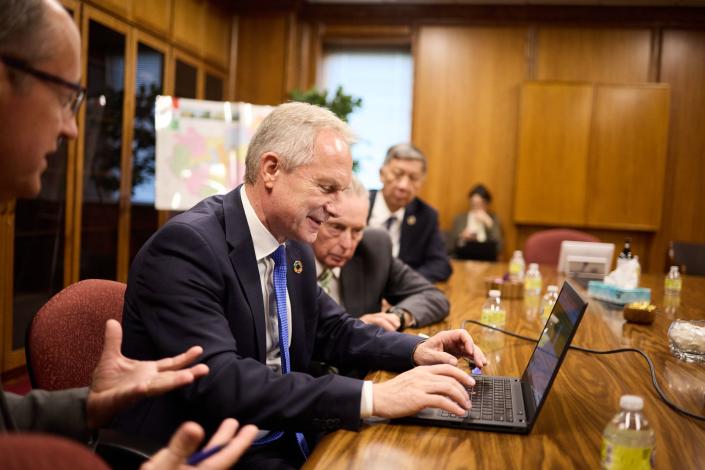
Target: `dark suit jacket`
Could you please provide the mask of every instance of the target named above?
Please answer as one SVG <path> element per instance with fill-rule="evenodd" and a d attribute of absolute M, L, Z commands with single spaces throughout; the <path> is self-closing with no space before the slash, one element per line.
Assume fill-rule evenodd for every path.
<path fill-rule="evenodd" d="M 86 406 L 87 388 L 73 389 L 50 392 L 41 390 L 34 390 L 25 396 L 20 396 L 10 393 L 4 393 L 0 387 L 0 432 L 23 431 L 32 431 L 50 433 L 72 438 L 86 444 L 91 436 L 91 432 L 87 429 Z"/>
<path fill-rule="evenodd" d="M 437 211 L 417 197 L 406 206 L 401 230 L 399 258 L 429 280 L 431 282 L 445 281 L 451 276 L 452 270 L 443 240 L 441 236 L 438 224 Z M 371 190 L 370 195 L 370 206 L 368 216 L 368 221 L 374 205 L 377 190 Z"/>
<path fill-rule="evenodd" d="M 375 313 L 380 311 L 382 299 L 385 299 L 392 304 L 406 309 L 413 315 L 419 326 L 439 321 L 449 313 L 449 303 L 443 293 L 402 261 L 392 256 L 392 243 L 388 233 L 381 229 L 367 229 L 352 258 L 342 267 L 340 279 L 341 285 L 341 299 L 344 307 L 349 314 L 358 317 L 367 313 Z"/>
<path fill-rule="evenodd" d="M 173 218 L 144 245 L 135 259 L 128 279 L 123 318 L 123 351 L 129 358 L 152 359 L 178 354 L 194 344 L 205 348 L 201 360 L 211 368 L 209 374 L 188 387 L 141 403 L 118 419 L 116 426 L 126 431 L 146 435 L 165 442 L 179 424 L 188 419 L 199 421 L 210 434 L 225 417 L 234 417 L 242 423 L 253 423 L 264 429 L 298 431 L 359 428 L 362 381 L 336 375 L 314 378 L 304 373 L 313 358 L 335 365 L 400 370 L 412 368 L 411 353 L 420 338 L 396 333 L 388 333 L 350 317 L 317 285 L 314 257 L 310 246 L 295 242 L 287 242 L 287 281 L 292 313 L 291 373 L 283 376 L 274 373 L 266 365 L 265 319 L 262 294 L 252 239 L 247 224 L 238 188 L 226 195 L 207 198 L 190 210 Z M 295 260 L 302 261 L 303 271 L 296 274 L 291 267 Z"/>

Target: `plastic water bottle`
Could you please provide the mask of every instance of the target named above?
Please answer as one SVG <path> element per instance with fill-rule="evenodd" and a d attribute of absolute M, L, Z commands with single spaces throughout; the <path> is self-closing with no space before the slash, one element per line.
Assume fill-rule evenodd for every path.
<path fill-rule="evenodd" d="M 643 401 L 642 397 L 631 395 L 623 395 L 620 399 L 621 411 L 608 424 L 604 430 L 601 454 L 602 460 L 602 468 L 606 470 L 637 469 L 653 469 L 655 460 L 655 435 L 648 422 L 642 413 Z"/>
<path fill-rule="evenodd" d="M 510 280 L 515 281 L 523 282 L 525 267 L 525 262 L 521 250 L 515 250 L 509 264 L 509 276 Z"/>
<path fill-rule="evenodd" d="M 666 314 L 672 316 L 678 308 L 680 304 L 680 297 L 682 285 L 682 281 L 678 266 L 671 266 L 669 272 L 666 276 L 664 282 L 664 296 L 663 301 Z"/>
<path fill-rule="evenodd" d="M 537 263 L 530 263 L 524 279 L 524 290 L 525 296 L 534 297 L 539 297 L 541 293 L 542 287 L 542 279 L 540 271 Z"/>
<path fill-rule="evenodd" d="M 506 312 L 501 302 L 501 295 L 499 290 L 489 290 L 488 297 L 482 309 L 481 320 L 484 323 L 493 326 L 503 328 L 506 322 Z"/>
<path fill-rule="evenodd" d="M 679 266 L 671 266 L 670 270 L 665 279 L 664 284 L 664 294 L 668 296 L 680 297 L 681 290 L 682 286 L 682 281 L 679 270 Z"/>
<path fill-rule="evenodd" d="M 558 297 L 558 287 L 555 285 L 550 285 L 547 287 L 547 291 L 542 300 L 541 310 L 543 319 L 547 319 L 550 315 Z"/>

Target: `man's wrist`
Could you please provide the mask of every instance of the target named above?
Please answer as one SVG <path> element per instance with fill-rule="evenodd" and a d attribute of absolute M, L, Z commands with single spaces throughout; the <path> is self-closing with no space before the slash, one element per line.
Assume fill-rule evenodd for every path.
<path fill-rule="evenodd" d="M 397 331 L 401 331 L 405 328 L 415 326 L 415 319 L 411 313 L 407 310 L 401 307 L 393 306 L 386 312 L 396 315 L 400 322 L 400 325 Z"/>
<path fill-rule="evenodd" d="M 419 366 L 415 358 L 415 354 L 419 346 L 423 343 L 427 341 L 427 339 L 424 339 L 415 344 L 411 354 L 411 358 L 412 366 L 415 367 Z"/>

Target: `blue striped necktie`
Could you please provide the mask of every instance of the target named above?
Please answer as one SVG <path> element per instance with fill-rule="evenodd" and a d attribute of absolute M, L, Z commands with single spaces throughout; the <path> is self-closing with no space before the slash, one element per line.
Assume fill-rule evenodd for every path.
<path fill-rule="evenodd" d="M 287 284 L 286 275 L 287 271 L 286 254 L 286 246 L 281 244 L 271 256 L 275 263 L 273 274 L 273 281 L 279 324 L 279 342 L 282 374 L 288 374 L 291 370 L 290 365 L 287 308 Z M 309 456 L 309 450 L 304 435 L 297 432 L 296 439 L 300 449 L 305 459 Z M 264 444 L 272 442 L 280 438 L 284 433 L 280 431 L 273 432 L 264 438 L 257 441 L 257 444 Z"/>

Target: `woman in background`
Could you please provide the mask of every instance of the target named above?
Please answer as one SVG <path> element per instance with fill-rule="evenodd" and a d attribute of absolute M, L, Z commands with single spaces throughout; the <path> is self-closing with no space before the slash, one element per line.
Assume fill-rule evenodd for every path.
<path fill-rule="evenodd" d="M 453 255 L 464 258 L 472 258 L 472 254 L 463 256 L 463 248 L 470 242 L 493 242 L 496 246 L 496 255 L 502 252 L 502 229 L 497 215 L 489 210 L 492 197 L 487 188 L 482 184 L 478 184 L 471 189 L 468 195 L 470 208 L 468 212 L 460 214 L 455 217 L 452 230 L 449 237 L 448 244 L 449 252 Z"/>

